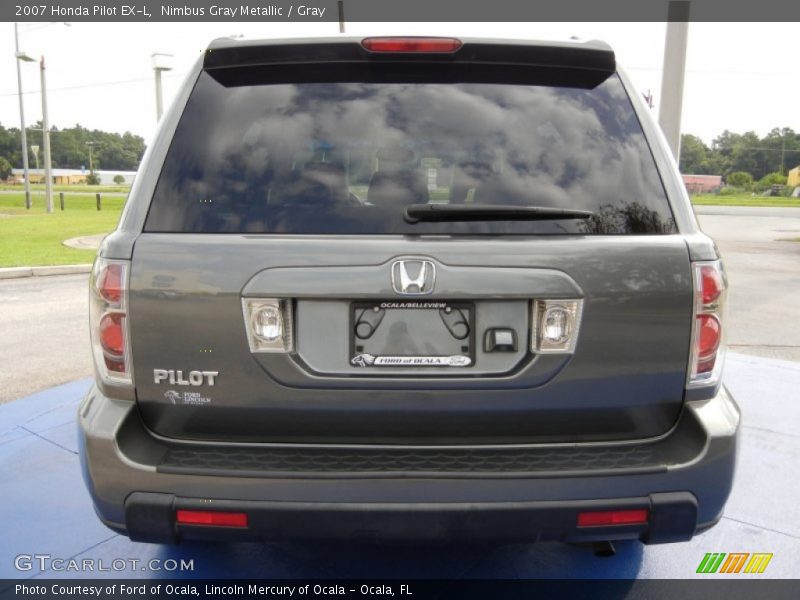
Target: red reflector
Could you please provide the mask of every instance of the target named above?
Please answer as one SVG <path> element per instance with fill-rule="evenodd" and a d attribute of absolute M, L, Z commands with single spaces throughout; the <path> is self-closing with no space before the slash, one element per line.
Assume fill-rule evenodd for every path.
<path fill-rule="evenodd" d="M 123 266 L 120 264 L 109 263 L 104 269 L 100 276 L 98 284 L 98 288 L 101 295 L 105 300 L 113 304 L 119 304 L 122 297 L 122 288 Z"/>
<path fill-rule="evenodd" d="M 366 49 L 372 52 L 423 53 L 448 53 L 457 51 L 462 45 L 461 41 L 455 38 L 398 37 L 376 37 L 362 39 L 362 46 Z"/>
<path fill-rule="evenodd" d="M 578 514 L 578 526 L 583 527 L 613 525 L 645 524 L 648 520 L 649 512 L 647 509 L 637 509 L 635 510 L 603 511 L 582 512 Z"/>
<path fill-rule="evenodd" d="M 716 316 L 703 314 L 697 317 L 698 337 L 698 357 L 701 361 L 712 357 L 717 350 L 719 346 L 721 338 L 721 329 L 720 324 Z"/>
<path fill-rule="evenodd" d="M 104 315 L 99 324 L 100 334 L 100 340 L 104 350 L 109 353 L 114 355 L 120 357 L 124 354 L 124 342 L 123 325 L 124 315 L 117 313 L 109 313 Z"/>
<path fill-rule="evenodd" d="M 186 524 L 231 527 L 248 527 L 248 517 L 246 513 L 207 511 L 183 510 L 177 510 L 176 519 L 179 524 Z"/>
<path fill-rule="evenodd" d="M 701 266 L 702 297 L 703 304 L 707 305 L 717 300 L 722 293 L 724 285 L 720 271 L 712 266 Z"/>

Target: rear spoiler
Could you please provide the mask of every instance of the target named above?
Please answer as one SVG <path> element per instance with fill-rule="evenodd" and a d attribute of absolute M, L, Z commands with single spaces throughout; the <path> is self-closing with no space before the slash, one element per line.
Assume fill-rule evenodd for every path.
<path fill-rule="evenodd" d="M 362 38 L 239 41 L 225 38 L 213 41 L 204 55 L 203 67 L 225 86 L 248 85 L 270 82 L 331 81 L 452 81 L 499 82 L 562 85 L 593 88 L 616 72 L 615 52 L 606 44 L 598 41 L 578 42 L 544 42 L 465 39 L 457 50 L 445 53 L 407 52 L 371 52 L 362 45 Z"/>
<path fill-rule="evenodd" d="M 608 76 L 616 71 L 615 53 L 606 43 L 598 41 L 576 42 L 542 42 L 463 39 L 461 47 L 452 53 L 373 53 L 363 47 L 361 38 L 330 39 L 326 38 L 282 40 L 237 41 L 227 38 L 213 40 L 206 52 L 203 65 L 205 70 L 229 67 L 324 63 L 346 63 L 370 61 L 389 62 L 433 62 L 513 65 L 588 70 L 605 72 Z"/>

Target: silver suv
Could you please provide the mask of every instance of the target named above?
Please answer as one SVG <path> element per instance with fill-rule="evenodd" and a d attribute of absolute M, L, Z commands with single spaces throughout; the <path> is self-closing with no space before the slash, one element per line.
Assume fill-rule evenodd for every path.
<path fill-rule="evenodd" d="M 171 543 L 187 538 L 268 539 L 323 537 L 600 541 L 637 538 L 648 544 L 686 540 L 719 520 L 733 479 L 740 410 L 720 382 L 726 278 L 713 242 L 700 232 L 679 175 L 657 128 L 605 43 L 548 43 L 434 38 L 214 41 L 194 67 L 145 156 L 117 230 L 104 240 L 91 278 L 91 322 L 97 380 L 79 410 L 82 469 L 100 519 L 136 541 Z"/>

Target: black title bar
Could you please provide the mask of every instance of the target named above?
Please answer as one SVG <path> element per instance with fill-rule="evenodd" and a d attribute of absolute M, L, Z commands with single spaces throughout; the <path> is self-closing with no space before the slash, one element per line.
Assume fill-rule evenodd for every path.
<path fill-rule="evenodd" d="M 602 600 L 608 599 L 649 600 L 660 598 L 680 598 L 684 600 L 752 600 L 758 597 L 779 600 L 796 598 L 796 581 L 743 578 L 727 579 L 710 577 L 705 579 L 681 580 L 451 580 L 275 580 L 129 580 L 95 579 L 50 580 L 44 579 L 0 580 L 0 600 L 31 598 L 38 600 L 84 600 L 88 598 L 107 600 L 195 600 L 223 598 L 230 600 L 314 599 L 363 600 L 444 600 L 448 599 L 467 600 L 529 600 L 537 598 L 560 598 Z"/>
<path fill-rule="evenodd" d="M 258 22 L 338 22 L 343 18 L 345 22 L 565 22 L 661 22 L 686 18 L 687 10 L 691 21 L 704 22 L 785 22 L 800 21 L 800 2 L 783 0 L 694 0 L 690 2 L 668 0 L 357 0 L 95 0 L 3 0 L 0 4 L 0 21 L 145 22 L 201 22 L 205 21 Z"/>

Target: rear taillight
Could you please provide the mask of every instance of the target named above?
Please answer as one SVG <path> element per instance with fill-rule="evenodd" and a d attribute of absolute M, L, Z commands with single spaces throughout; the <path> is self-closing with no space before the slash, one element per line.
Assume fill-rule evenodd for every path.
<path fill-rule="evenodd" d="M 694 295 L 692 337 L 687 387 L 693 388 L 716 385 L 720 380 L 724 356 L 724 344 L 723 313 L 727 285 L 725 276 L 720 261 L 693 263 Z"/>
<path fill-rule="evenodd" d="M 400 53 L 452 53 L 458 50 L 462 46 L 462 42 L 455 38 L 419 37 L 373 37 L 362 39 L 362 46 L 367 50 L 371 52 Z"/>
<path fill-rule="evenodd" d="M 111 304 L 117 305 L 122 301 L 123 282 L 125 267 L 123 264 L 108 262 L 99 274 L 97 280 L 97 290 L 104 299 Z"/>
<path fill-rule="evenodd" d="M 537 300 L 532 303 L 531 327 L 531 350 L 535 353 L 552 353 L 573 354 L 579 331 L 583 305 L 583 300 L 564 299 L 562 300 Z"/>
<path fill-rule="evenodd" d="M 104 383 L 118 385 L 128 385 L 132 384 L 127 311 L 127 287 L 129 263 L 126 261 L 97 258 L 93 268 L 90 286 L 90 324 L 93 355 L 98 375 Z"/>

